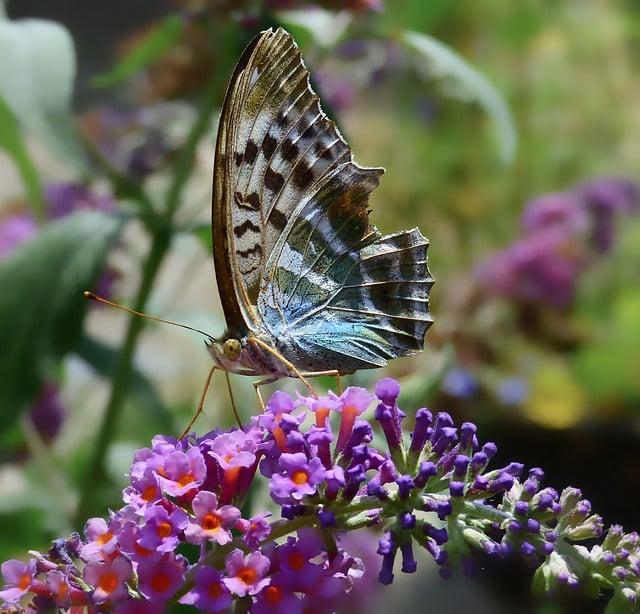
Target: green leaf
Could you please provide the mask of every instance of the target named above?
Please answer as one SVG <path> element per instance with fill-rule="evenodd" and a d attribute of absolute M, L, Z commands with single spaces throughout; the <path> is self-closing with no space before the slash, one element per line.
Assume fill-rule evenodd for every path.
<path fill-rule="evenodd" d="M 0 96 L 0 148 L 4 149 L 13 160 L 24 184 L 28 197 L 29 203 L 38 219 L 42 219 L 44 215 L 44 202 L 39 175 L 24 145 L 20 130 L 10 109 Z"/>
<path fill-rule="evenodd" d="M 63 26 L 54 22 L 40 19 L 24 19 L 15 21 L 0 21 L 0 93 L 16 118 L 25 128 L 41 139 L 57 154 L 62 156 L 81 170 L 86 170 L 86 161 L 84 153 L 77 141 L 70 107 L 72 91 L 76 70 L 75 52 L 72 38 Z"/>
<path fill-rule="evenodd" d="M 201 223 L 203 224 L 198 224 L 189 230 L 198 240 L 208 253 L 212 253 L 212 241 L 211 224 L 207 223 Z"/>
<path fill-rule="evenodd" d="M 6 259 L 0 262 L 0 345 L 0 431 L 8 428 L 29 401 L 38 393 L 49 366 L 71 349 L 80 332 L 87 302 L 81 292 L 92 287 L 120 225 L 116 217 L 97 212 L 80 212 L 47 226 L 38 237 L 20 246 Z"/>
<path fill-rule="evenodd" d="M 168 49 L 175 45 L 183 33 L 185 21 L 181 16 L 172 15 L 163 20 L 156 28 L 140 40 L 128 54 L 110 71 L 94 78 L 92 83 L 97 87 L 110 87 L 121 83 L 142 70 L 158 58 Z"/>
<path fill-rule="evenodd" d="M 492 119 L 496 127 L 500 145 L 500 154 L 503 162 L 510 162 L 514 159 L 517 143 L 517 135 L 513 118 L 504 99 L 491 83 L 478 71 L 468 63 L 452 49 L 441 42 L 425 34 L 411 31 L 402 32 L 401 40 L 412 50 L 419 54 L 420 59 L 426 60 L 425 74 L 443 79 L 452 86 L 452 93 L 461 98 L 476 101 Z"/>

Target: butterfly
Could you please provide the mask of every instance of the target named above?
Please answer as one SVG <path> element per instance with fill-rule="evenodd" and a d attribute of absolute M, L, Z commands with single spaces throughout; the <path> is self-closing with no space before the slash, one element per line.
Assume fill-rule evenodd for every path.
<path fill-rule="evenodd" d="M 384 366 L 390 359 L 422 352 L 425 334 L 432 321 L 429 311 L 429 292 L 434 281 L 427 266 L 428 241 L 417 228 L 384 236 L 369 222 L 368 200 L 385 169 L 359 167 L 335 123 L 322 112 L 318 95 L 311 89 L 309 72 L 293 37 L 282 28 L 261 32 L 245 49 L 231 78 L 221 113 L 215 151 L 212 209 L 213 258 L 227 329 L 223 337 L 207 344 L 215 366 L 228 372 L 264 377 L 256 386 L 287 376 L 304 379 L 317 374 L 340 374 Z"/>

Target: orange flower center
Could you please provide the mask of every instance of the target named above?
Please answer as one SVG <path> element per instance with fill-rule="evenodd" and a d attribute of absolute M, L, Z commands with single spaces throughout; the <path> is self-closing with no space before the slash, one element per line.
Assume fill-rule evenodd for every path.
<path fill-rule="evenodd" d="M 291 479 L 295 484 L 300 485 L 304 484 L 308 482 L 308 474 L 302 470 L 298 470 L 293 472 Z"/>
<path fill-rule="evenodd" d="M 234 489 L 238 479 L 241 467 L 232 467 L 224 471 L 224 479 L 225 487 L 231 490 Z"/>
<path fill-rule="evenodd" d="M 26 573 L 21 576 L 21 577 L 19 581 L 18 586 L 21 590 L 25 590 L 28 589 L 31 584 L 31 576 Z"/>
<path fill-rule="evenodd" d="M 248 585 L 254 584 L 257 578 L 257 573 L 253 568 L 249 567 L 245 567 L 240 570 L 237 577 L 244 583 Z"/>
<path fill-rule="evenodd" d="M 115 572 L 109 571 L 102 574 L 99 578 L 98 583 L 98 587 L 106 593 L 110 593 L 114 591 L 118 586 L 118 578 Z"/>
<path fill-rule="evenodd" d="M 286 435 L 283 429 L 279 427 L 274 427 L 272 432 L 275 440 L 278 446 L 282 450 L 286 450 Z"/>
<path fill-rule="evenodd" d="M 170 587 L 171 583 L 171 578 L 165 573 L 161 572 L 154 575 L 150 583 L 151 586 L 155 592 L 163 592 L 167 591 Z"/>
<path fill-rule="evenodd" d="M 322 407 L 315 410 L 315 417 L 317 427 L 322 427 L 325 425 L 329 412 L 329 408 Z"/>
<path fill-rule="evenodd" d="M 193 476 L 190 474 L 183 474 L 177 481 L 181 486 L 185 486 L 193 482 L 194 480 Z"/>
<path fill-rule="evenodd" d="M 282 599 L 283 595 L 281 590 L 274 586 L 268 586 L 265 590 L 264 594 L 267 602 L 274 605 L 279 603 Z"/>
<path fill-rule="evenodd" d="M 57 591 L 57 595 L 58 599 L 62 600 L 66 600 L 68 596 L 69 592 L 69 586 L 66 582 L 62 582 L 59 587 Z"/>
<path fill-rule="evenodd" d="M 208 586 L 207 591 L 208 595 L 212 598 L 217 598 L 221 596 L 223 592 L 223 588 L 219 582 L 213 582 Z"/>
<path fill-rule="evenodd" d="M 149 556 L 153 551 L 152 549 L 148 549 L 142 546 L 138 543 L 136 542 L 133 547 L 135 553 L 141 556 Z"/>
<path fill-rule="evenodd" d="M 148 502 L 154 500 L 157 496 L 158 491 L 156 485 L 149 485 L 142 491 L 141 495 L 144 500 Z"/>
<path fill-rule="evenodd" d="M 166 521 L 162 521 L 157 524 L 156 530 L 159 537 L 164 538 L 169 537 L 172 533 L 172 525 Z"/>
<path fill-rule="evenodd" d="M 108 531 L 101 535 L 100 535 L 96 541 L 102 545 L 107 544 L 113 537 L 113 533 L 110 531 Z"/>
<path fill-rule="evenodd" d="M 289 555 L 288 560 L 289 565 L 293 570 L 298 571 L 304 566 L 305 559 L 300 553 L 294 552 Z"/>
<path fill-rule="evenodd" d="M 217 514 L 209 513 L 202 517 L 201 525 L 205 530 L 209 531 L 213 531 L 220 528 L 221 523 L 220 518 Z"/>
<path fill-rule="evenodd" d="M 357 410 L 355 407 L 351 406 L 345 406 L 342 411 L 343 415 L 346 415 L 347 419 L 355 418 L 356 413 L 357 415 Z"/>

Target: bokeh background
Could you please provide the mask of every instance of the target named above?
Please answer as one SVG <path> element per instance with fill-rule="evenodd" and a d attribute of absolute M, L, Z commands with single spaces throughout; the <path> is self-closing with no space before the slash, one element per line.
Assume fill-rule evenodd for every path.
<path fill-rule="evenodd" d="M 52 538 L 82 526 L 81 520 L 117 504 L 132 452 L 157 432 L 179 433 L 193 411 L 210 365 L 201 337 L 83 302 L 85 287 L 153 314 L 221 334 L 224 327 L 210 253 L 209 222 L 212 159 L 217 117 L 227 78 L 244 45 L 262 28 L 282 23 L 297 36 L 327 112 L 337 120 L 360 163 L 388 169 L 372 201 L 374 222 L 386 233 L 418 225 L 431 242 L 430 265 L 437 282 L 432 294 L 434 321 L 423 356 L 395 361 L 386 370 L 403 384 L 402 405 L 409 410 L 425 405 L 478 423 L 483 438 L 497 441 L 501 458 L 544 467 L 551 486 L 579 485 L 606 522 L 638 529 L 637 497 L 640 481 L 640 6 L 631 0 L 519 0 L 386 0 L 318 1 L 314 9 L 299 1 L 150 0 L 70 3 L 59 0 L 13 0 L 0 26 L 0 560 L 24 555 L 26 548 L 43 549 Z M 429 565 L 376 596 L 378 610 L 456 612 L 471 606 L 477 611 L 600 611 L 602 604 L 573 599 L 542 603 L 529 596 L 530 571 L 522 564 L 488 562 L 476 579 L 441 581 Z M 216 374 L 201 427 L 232 424 L 223 376 Z M 245 418 L 257 410 L 250 380 L 235 376 L 232 385 Z M 368 386 L 382 372 L 352 375 L 349 382 Z"/>

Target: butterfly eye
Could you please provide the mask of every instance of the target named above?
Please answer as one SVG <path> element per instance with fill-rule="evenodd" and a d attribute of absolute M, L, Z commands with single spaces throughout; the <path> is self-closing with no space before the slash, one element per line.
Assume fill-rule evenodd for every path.
<path fill-rule="evenodd" d="M 223 352 L 225 357 L 231 360 L 236 360 L 240 356 L 241 350 L 241 345 L 239 339 L 227 339 L 224 343 L 223 348 Z"/>

